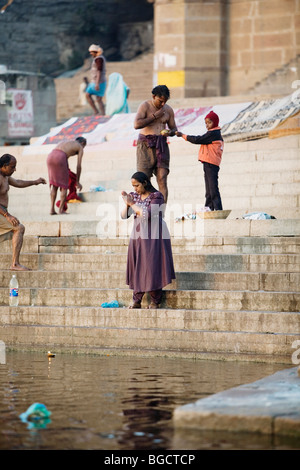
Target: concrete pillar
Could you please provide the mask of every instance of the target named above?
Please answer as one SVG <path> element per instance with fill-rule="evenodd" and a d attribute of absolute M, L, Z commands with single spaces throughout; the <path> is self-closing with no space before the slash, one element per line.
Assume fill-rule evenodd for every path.
<path fill-rule="evenodd" d="M 223 0 L 155 0 L 154 13 L 154 84 L 166 84 L 170 88 L 172 98 L 181 98 L 225 95 L 227 91 L 227 72 L 226 68 L 227 58 L 227 2 Z"/>

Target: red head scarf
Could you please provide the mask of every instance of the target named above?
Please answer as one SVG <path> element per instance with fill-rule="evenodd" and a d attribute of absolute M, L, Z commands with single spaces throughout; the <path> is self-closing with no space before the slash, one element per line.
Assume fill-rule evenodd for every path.
<path fill-rule="evenodd" d="M 219 118 L 217 114 L 212 111 L 211 111 L 205 116 L 205 120 L 207 118 L 211 120 L 213 123 L 213 127 L 218 127 L 219 122 Z"/>

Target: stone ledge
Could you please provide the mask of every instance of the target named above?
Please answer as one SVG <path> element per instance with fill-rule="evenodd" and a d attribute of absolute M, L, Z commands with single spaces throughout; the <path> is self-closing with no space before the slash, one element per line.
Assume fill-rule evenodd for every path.
<path fill-rule="evenodd" d="M 227 219 L 223 220 L 211 219 L 198 219 L 194 220 L 185 220 L 181 223 L 170 224 L 169 228 L 171 235 L 177 238 L 193 238 L 214 236 L 217 237 L 232 237 L 233 233 L 237 237 L 258 237 L 299 236 L 300 230 L 300 219 L 281 219 L 265 220 Z M 123 221 L 111 219 L 95 218 L 85 219 L 79 215 L 75 216 L 71 214 L 67 215 L 57 216 L 57 220 L 48 220 L 51 216 L 45 217 L 39 221 L 23 220 L 22 222 L 25 226 L 27 236 L 72 236 L 89 235 L 98 236 L 103 239 L 108 238 L 126 238 L 130 235 L 132 226 L 132 221 Z M 68 216 L 68 220 L 64 219 Z"/>
<path fill-rule="evenodd" d="M 300 378 L 297 373 L 297 368 L 289 368 L 252 383 L 233 388 L 202 399 L 194 403 L 185 405 L 175 409 L 173 417 L 175 427 L 192 429 L 237 432 L 258 432 L 264 434 L 276 434 L 296 436 L 300 437 Z"/>

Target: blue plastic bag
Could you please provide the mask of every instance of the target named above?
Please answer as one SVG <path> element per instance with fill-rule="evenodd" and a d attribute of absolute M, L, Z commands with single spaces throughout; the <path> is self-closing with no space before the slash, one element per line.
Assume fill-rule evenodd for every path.
<path fill-rule="evenodd" d="M 51 413 L 44 404 L 38 403 L 33 403 L 27 410 L 27 411 L 19 415 L 22 422 L 28 424 L 28 429 L 35 428 L 45 428 L 51 421 L 50 419 Z"/>
<path fill-rule="evenodd" d="M 119 306 L 119 304 L 117 300 L 116 300 L 109 302 L 105 302 L 101 304 L 101 307 L 106 308 L 118 308 Z"/>

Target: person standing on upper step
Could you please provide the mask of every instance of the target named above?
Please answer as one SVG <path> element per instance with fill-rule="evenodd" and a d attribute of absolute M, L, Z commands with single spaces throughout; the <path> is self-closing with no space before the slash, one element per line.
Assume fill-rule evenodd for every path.
<path fill-rule="evenodd" d="M 46 182 L 44 178 L 28 181 L 12 178 L 12 175 L 16 170 L 17 159 L 12 155 L 8 154 L 3 154 L 0 159 L 0 235 L 9 234 L 9 238 L 12 238 L 12 246 L 13 250 L 12 259 L 11 270 L 16 271 L 26 271 L 30 269 L 20 264 L 19 259 L 21 249 L 23 244 L 23 240 L 25 229 L 24 225 L 14 216 L 8 212 L 8 195 L 9 187 L 12 186 L 18 188 L 24 188 L 35 185 L 46 184 Z M 26 213 L 26 206 L 24 209 L 24 213 Z"/>
<path fill-rule="evenodd" d="M 83 152 L 86 145 L 86 139 L 83 137 L 78 137 L 73 141 L 68 141 L 59 143 L 56 148 L 51 151 L 47 158 L 47 162 L 50 190 L 50 200 L 51 202 L 50 215 L 56 214 L 55 205 L 58 189 L 60 187 L 60 199 L 59 214 L 63 214 L 69 185 L 69 168 L 68 159 L 72 156 L 77 155 L 76 187 L 80 190 L 83 188 L 80 182 L 81 170 L 81 165 L 83 156 Z"/>
<path fill-rule="evenodd" d="M 88 102 L 92 108 L 95 114 L 105 115 L 105 110 L 103 100 L 105 94 L 106 86 L 106 60 L 103 54 L 103 49 L 98 45 L 92 44 L 89 48 L 89 52 L 93 59 L 91 68 L 91 72 L 90 82 L 86 89 L 86 97 Z M 93 95 L 95 96 L 96 100 L 99 110 L 94 102 Z"/>
<path fill-rule="evenodd" d="M 138 108 L 134 123 L 134 129 L 141 129 L 137 143 L 137 170 L 146 174 L 149 179 L 155 174 L 159 190 L 163 195 L 165 203 L 167 203 L 168 195 L 167 179 L 169 172 L 170 155 L 167 140 L 167 136 L 174 136 L 177 129 L 175 121 L 174 111 L 170 106 L 166 104 L 170 97 L 169 88 L 165 85 L 158 85 L 152 89 L 152 99 L 142 102 Z"/>
<path fill-rule="evenodd" d="M 212 210 L 223 210 L 218 181 L 218 175 L 223 152 L 224 147 L 224 143 L 219 125 L 219 118 L 217 114 L 212 111 L 205 116 L 205 122 L 207 131 L 204 135 L 195 136 L 187 135 L 177 130 L 176 135 L 194 144 L 200 144 L 198 159 L 203 165 L 205 184 L 205 206 Z"/>

